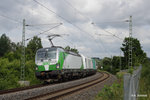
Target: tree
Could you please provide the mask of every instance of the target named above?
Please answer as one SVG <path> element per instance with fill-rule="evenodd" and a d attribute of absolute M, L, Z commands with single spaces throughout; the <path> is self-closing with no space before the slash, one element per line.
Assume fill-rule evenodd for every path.
<path fill-rule="evenodd" d="M 120 70 L 120 57 L 118 56 L 113 56 L 112 63 L 112 73 L 115 74 Z"/>
<path fill-rule="evenodd" d="M 21 42 L 18 42 L 16 45 L 15 51 L 16 50 L 14 53 L 16 59 L 21 59 L 21 54 L 22 46 Z"/>
<path fill-rule="evenodd" d="M 15 88 L 21 87 L 20 86 L 18 83 L 18 82 L 20 79 L 20 74 L 21 56 L 22 52 L 21 54 L 22 47 L 21 42 L 20 42 L 16 44 L 9 39 L 4 33 L 0 38 L 0 90 Z M 35 75 L 35 62 L 33 61 L 35 53 L 37 49 L 42 48 L 41 42 L 40 38 L 35 37 L 28 43 L 28 47 L 26 49 L 26 57 L 27 57 L 25 65 L 25 73 L 29 73 L 30 74 L 25 74 L 25 79 L 30 81 L 31 85 L 36 84 L 40 84 L 41 82 L 40 80 L 36 79 Z M 27 58 L 31 57 L 30 58 L 30 59 Z"/>
<path fill-rule="evenodd" d="M 103 57 L 102 63 L 103 69 L 106 71 L 111 72 L 111 68 L 112 70 L 111 66 L 112 62 L 111 63 L 111 58 L 107 57 L 105 57 L 104 59 Z"/>
<path fill-rule="evenodd" d="M 42 48 L 42 46 L 41 39 L 36 36 L 34 37 L 32 37 L 34 38 L 30 40 L 28 44 L 26 49 L 27 59 L 34 59 L 36 51 L 40 48 Z"/>
<path fill-rule="evenodd" d="M 138 65 L 136 64 L 142 63 L 144 58 L 146 58 L 146 54 L 142 49 L 141 45 L 138 39 L 134 38 L 132 38 L 131 37 L 132 45 L 132 62 L 133 66 Z M 126 62 L 126 65 L 125 66 L 129 65 L 128 64 L 129 52 L 129 40 L 130 38 L 128 37 L 129 38 L 125 38 L 122 45 L 121 50 L 122 50 L 124 54 L 124 58 Z"/>
<path fill-rule="evenodd" d="M 5 34 L 2 34 L 1 38 L 0 36 L 0 57 L 5 56 L 3 55 L 11 50 L 11 44 L 10 46 L 11 42 L 10 40 Z"/>
<path fill-rule="evenodd" d="M 79 53 L 79 51 L 78 50 L 74 48 L 70 48 L 70 46 L 67 46 L 66 45 L 65 50 L 70 51 L 77 53 Z"/>

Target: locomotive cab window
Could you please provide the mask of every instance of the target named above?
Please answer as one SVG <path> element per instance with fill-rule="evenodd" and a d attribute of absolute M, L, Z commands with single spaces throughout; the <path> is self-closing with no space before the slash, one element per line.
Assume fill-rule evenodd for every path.
<path fill-rule="evenodd" d="M 43 59 L 45 58 L 46 52 L 42 51 L 38 51 L 36 55 L 36 59 L 38 60 Z"/>
<path fill-rule="evenodd" d="M 55 48 L 50 48 L 48 49 L 39 49 L 41 50 L 37 51 L 36 56 L 36 60 L 47 60 L 56 59 L 56 55 L 57 49 Z"/>
<path fill-rule="evenodd" d="M 50 59 L 56 59 L 56 50 L 51 50 L 47 51 L 47 58 Z"/>

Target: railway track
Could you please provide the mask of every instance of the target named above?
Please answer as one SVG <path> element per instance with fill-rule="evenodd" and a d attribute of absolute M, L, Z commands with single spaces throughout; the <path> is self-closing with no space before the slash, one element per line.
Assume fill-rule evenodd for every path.
<path fill-rule="evenodd" d="M 17 88 L 5 90 L 1 90 L 0 93 L 0 95 L 7 94 L 15 92 L 17 92 L 29 89 L 38 88 L 44 86 L 43 84 L 39 84 L 39 85 L 28 86 Z"/>
<path fill-rule="evenodd" d="M 46 86 L 54 85 L 58 84 L 59 81 L 57 81 L 49 84 L 47 83 L 48 84 L 45 83 L 36 85 L 28 86 L 17 88 L 5 90 L 0 90 L 0 95 L 7 94 L 15 92 L 17 92 L 30 89 L 38 88 Z M 63 83 L 62 80 L 61 83 Z M 69 81 L 71 81 L 70 79 Z M 65 81 L 64 80 L 64 82 L 65 82 Z"/>
<path fill-rule="evenodd" d="M 50 100 L 54 100 L 59 99 L 62 97 L 66 96 L 75 92 L 81 91 L 83 89 L 88 88 L 104 81 L 108 79 L 110 76 L 108 73 L 103 73 L 103 76 L 102 76 L 95 80 L 91 81 L 87 83 L 85 83 L 75 86 L 68 88 L 66 88 L 56 91 L 46 94 L 37 96 L 37 97 L 30 98 L 29 100 L 38 100 L 36 99 L 44 100 L 48 100 L 46 99 Z"/>
<path fill-rule="evenodd" d="M 109 78 L 109 74 L 105 73 L 98 73 L 98 74 L 91 76 L 90 75 L 90 80 L 88 80 L 89 77 L 78 80 L 71 81 L 62 83 L 46 85 L 36 85 L 34 86 L 21 88 L 8 90 L 2 91 L 0 91 L 0 99 L 6 100 L 10 99 L 8 100 L 14 100 L 19 99 L 17 100 L 24 99 L 54 99 L 61 98 L 61 96 L 65 96 L 71 93 L 73 93 L 89 87 L 97 84 L 98 83 L 102 82 L 108 79 Z M 72 85 L 73 84 L 75 85 Z"/>

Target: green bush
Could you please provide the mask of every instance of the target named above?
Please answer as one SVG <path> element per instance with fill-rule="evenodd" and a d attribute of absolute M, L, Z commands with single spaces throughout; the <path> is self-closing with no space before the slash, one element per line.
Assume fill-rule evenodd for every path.
<path fill-rule="evenodd" d="M 128 73 L 132 74 L 134 70 L 132 66 L 130 69 L 129 67 Z"/>
<path fill-rule="evenodd" d="M 20 66 L 21 68 L 20 64 L 20 60 L 15 59 L 12 61 L 10 61 L 6 58 L 0 58 L 0 90 L 15 88 L 20 87 L 18 83 L 18 82 L 20 79 L 20 73 L 21 75 L 20 70 L 21 72 Z M 26 62 L 25 71 L 25 76 L 26 78 L 24 79 L 30 81 L 30 85 L 37 84 L 41 83 L 40 80 L 36 79 L 35 74 L 35 64 L 33 60 L 28 61 Z"/>
<path fill-rule="evenodd" d="M 96 100 L 110 100 L 111 97 L 111 100 L 122 100 L 123 96 L 123 92 L 122 88 L 123 90 L 123 85 L 121 84 L 115 83 L 113 84 L 111 85 L 113 86 L 109 86 L 105 85 L 103 89 L 99 92 L 95 99 Z"/>
<path fill-rule="evenodd" d="M 146 94 L 149 96 L 146 98 L 139 98 L 139 100 L 150 100 L 150 61 L 148 60 L 146 60 L 143 65 L 142 67 L 141 76 L 139 84 L 140 90 L 139 88 L 140 92 L 138 93 L 142 94 Z"/>
<path fill-rule="evenodd" d="M 123 98 L 123 74 L 124 76 L 125 72 L 118 72 L 116 75 L 118 79 L 116 82 L 115 82 L 110 86 L 105 85 L 103 89 L 99 92 L 95 99 L 96 100 L 122 100 Z"/>
<path fill-rule="evenodd" d="M 12 61 L 14 62 L 9 62 L 8 59 L 0 59 L 0 70 L 1 68 L 0 73 L 0 82 L 1 86 L 0 84 L 0 90 L 14 88 L 18 87 L 18 83 L 17 82 L 19 79 L 19 71 L 18 73 L 19 69 L 19 62 L 16 60 Z"/>
<path fill-rule="evenodd" d="M 26 80 L 30 81 L 30 85 L 36 84 L 40 84 L 42 82 L 36 78 L 35 75 L 35 62 L 32 60 L 29 61 L 27 61 L 26 64 L 26 70 L 25 68 L 26 72 Z"/>

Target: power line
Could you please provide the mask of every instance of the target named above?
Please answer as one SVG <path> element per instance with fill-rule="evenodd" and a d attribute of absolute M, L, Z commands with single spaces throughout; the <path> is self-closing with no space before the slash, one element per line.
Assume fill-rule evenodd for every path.
<path fill-rule="evenodd" d="M 42 29 L 41 28 L 41 27 L 40 28 L 36 26 L 40 26 L 42 25 L 43 26 L 47 25 L 45 26 L 49 25 L 62 24 L 64 23 L 51 23 L 49 24 L 31 24 L 33 25 L 28 24 L 25 26 L 31 27 L 35 27 L 33 28 L 37 29 L 41 31 L 45 31 Z M 33 30 L 30 29 L 26 29 L 31 31 Z"/>
<path fill-rule="evenodd" d="M 105 30 L 102 30 L 110 34 L 113 34 L 111 35 L 121 40 L 123 40 L 123 39 L 110 32 Z"/>
<path fill-rule="evenodd" d="M 86 32 L 76 25 L 74 24 L 70 21 L 66 19 L 60 15 L 59 15 L 55 12 L 51 10 L 47 7 L 45 6 L 41 3 L 35 0 L 32 1 L 34 1 L 38 4 L 43 7 L 49 11 L 53 13 L 59 17 L 72 25 L 81 31 L 81 32 L 86 33 L 92 36 L 89 37 L 92 39 L 93 39 L 93 36 L 90 34 Z M 97 43 L 97 42 L 96 41 L 96 43 Z"/>
<path fill-rule="evenodd" d="M 44 30 L 38 27 L 33 27 L 36 29 L 41 30 L 39 31 L 44 31 Z M 26 27 L 26 31 L 27 30 L 33 31 L 34 30 L 28 29 Z"/>
<path fill-rule="evenodd" d="M 81 13 L 81 12 L 74 7 L 71 3 L 66 0 L 62 0 L 64 1 L 74 9 L 81 15 L 89 19 L 90 21 L 91 19 L 89 17 L 82 14 Z M 73 24 L 73 25 L 81 31 L 85 33 L 86 33 L 88 32 L 86 32 L 77 26 Z M 91 34 L 87 33 L 92 36 L 93 37 Z M 93 39 L 94 39 L 95 38 L 93 38 Z"/>
<path fill-rule="evenodd" d="M 64 1 L 74 9 L 79 13 L 81 14 L 80 11 L 79 11 L 74 7 L 73 6 L 71 3 L 66 0 L 62 0 Z M 104 31 L 106 32 L 113 35 L 115 37 L 119 39 L 124 40 L 114 34 L 112 34 L 112 33 L 105 30 Z M 113 23 L 116 22 L 123 22 L 121 21 L 113 21 Z M 90 18 L 86 16 L 84 17 L 87 17 L 90 21 Z"/>
<path fill-rule="evenodd" d="M 59 24 L 63 24 L 61 23 L 51 23 L 47 24 L 34 24 L 30 25 L 28 24 L 25 26 L 43 26 L 52 25 Z"/>
<path fill-rule="evenodd" d="M 110 51 L 104 47 L 106 46 L 103 45 L 103 43 L 99 37 L 99 39 L 101 44 L 106 51 L 107 53 L 108 51 L 109 55 L 111 55 Z"/>
<path fill-rule="evenodd" d="M 79 14 L 89 19 L 89 20 L 91 20 L 88 16 L 84 16 L 83 14 L 81 14 L 81 12 L 79 11 L 75 7 L 73 7 L 73 5 L 69 2 L 67 0 L 64 0 L 67 4 L 70 5 L 71 7 L 76 10 Z M 104 47 L 105 50 L 108 52 L 108 50 L 104 47 L 103 43 L 101 41 L 103 47 Z M 100 35 L 110 36 L 110 35 L 105 35 L 105 34 L 99 34 Z M 97 44 L 97 41 L 94 39 L 96 41 Z M 111 35 L 112 36 L 112 35 Z M 114 36 L 114 35 L 113 35 Z M 93 36 L 92 36 L 93 37 Z M 116 37 L 116 36 L 115 36 Z M 118 37 L 117 37 L 118 38 Z M 99 46 L 99 45 L 98 46 Z M 110 53 L 109 54 L 110 54 Z"/>
<path fill-rule="evenodd" d="M 103 45 L 103 43 L 99 37 L 99 39 L 100 43 L 103 48 L 103 50 L 104 48 L 106 52 L 110 55 L 111 55 L 110 51 L 104 47 L 106 46 Z M 95 26 L 94 28 L 96 31 L 97 34 L 97 28 Z M 99 34 L 98 34 L 96 35 L 101 35 Z M 110 36 L 110 35 L 109 34 L 109 36 Z"/>
<path fill-rule="evenodd" d="M 59 15 L 57 13 L 45 6 L 41 3 L 35 0 L 32 0 L 35 2 L 49 11 L 53 13 L 62 19 L 69 23 L 73 25 L 75 25 L 70 22 L 70 21 Z"/>
<path fill-rule="evenodd" d="M 22 22 L 9 17 L 4 15 L 0 15 L 0 16 L 12 21 L 18 23 L 22 24 Z"/>
<path fill-rule="evenodd" d="M 35 36 L 37 36 L 45 33 L 61 25 L 62 25 L 62 23 L 60 24 L 55 26 L 51 28 L 40 33 L 36 35 Z M 32 39 L 34 36 L 32 37 L 27 39 L 26 40 L 26 41 Z"/>
<path fill-rule="evenodd" d="M 62 37 L 61 36 L 62 39 L 71 44 L 74 45 L 71 41 L 69 41 L 66 39 Z"/>
<path fill-rule="evenodd" d="M 116 20 L 112 21 L 102 21 L 99 23 L 95 23 L 98 25 L 100 25 L 102 23 L 121 23 L 125 21 L 123 20 Z M 105 20 L 107 20 L 106 18 Z"/>
<path fill-rule="evenodd" d="M 108 33 L 117 38 L 121 40 L 123 40 L 123 39 L 110 32 L 103 29 L 100 29 Z M 96 24 L 92 22 L 91 24 L 96 27 L 97 25 Z"/>
<path fill-rule="evenodd" d="M 85 17 L 89 20 L 91 20 L 89 17 L 84 15 L 78 10 L 69 2 L 66 0 L 64 0 L 65 2 L 75 10 L 81 15 Z M 97 43 L 98 44 L 97 41 L 93 38 L 92 38 L 93 37 L 92 35 L 90 34 L 89 33 L 87 34 L 91 35 L 92 37 L 91 37 L 89 38 L 91 38 Z M 88 33 L 78 28 L 80 27 L 77 27 L 79 30 L 85 33 Z M 97 45 L 97 47 L 98 46 L 100 45 Z M 100 46 L 100 48 L 101 48 L 101 47 Z"/>
<path fill-rule="evenodd" d="M 113 35 L 101 34 L 97 34 L 95 35 L 104 36 L 111 36 Z"/>
<path fill-rule="evenodd" d="M 80 28 L 74 24 L 70 21 L 59 15 L 55 12 L 51 10 L 39 2 L 35 0 L 32 1 L 34 1 L 38 4 L 40 5 L 49 11 L 53 13 L 59 17 L 72 25 L 81 31 L 85 33 L 88 33 L 84 31 Z"/>
<path fill-rule="evenodd" d="M 53 13 L 59 17 L 72 25 L 78 29 L 83 32 L 84 31 L 70 21 L 66 19 L 60 15 L 59 15 L 55 12 L 49 9 L 49 8 L 45 6 L 41 3 L 35 0 L 32 1 L 34 1 L 38 4 L 43 7 L 49 11 Z"/>
<path fill-rule="evenodd" d="M 77 11 L 75 12 L 77 12 L 81 15 L 85 17 L 89 20 L 91 20 L 89 17 L 84 15 L 77 9 L 68 1 L 66 0 L 62 0 L 65 2 L 75 10 Z"/>

